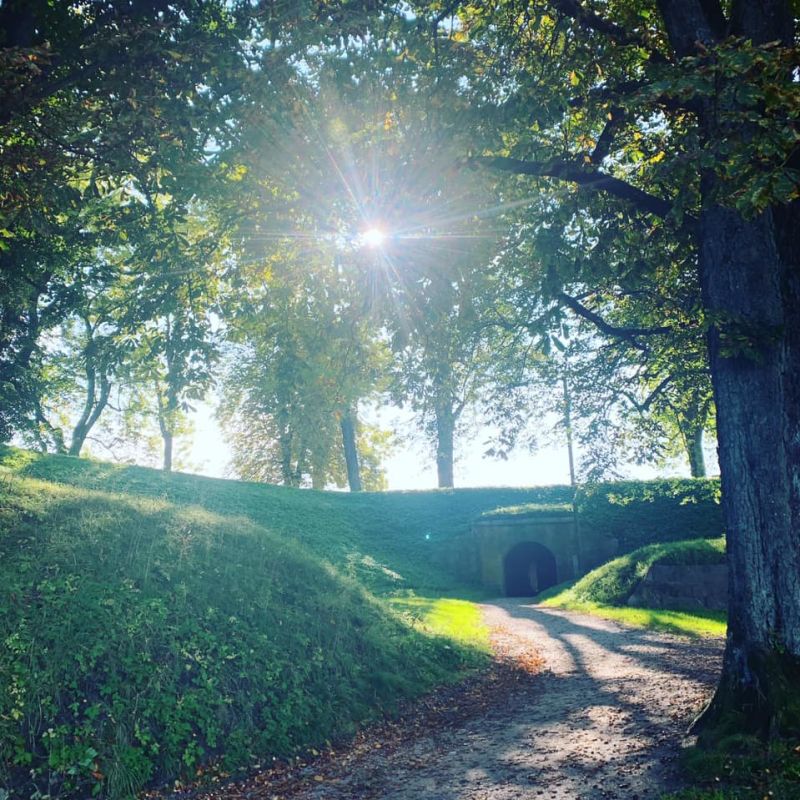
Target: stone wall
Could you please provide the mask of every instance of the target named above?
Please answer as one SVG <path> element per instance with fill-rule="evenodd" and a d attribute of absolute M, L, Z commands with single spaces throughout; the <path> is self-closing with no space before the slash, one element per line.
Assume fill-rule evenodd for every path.
<path fill-rule="evenodd" d="M 628 601 L 628 605 L 640 607 L 659 608 L 699 608 L 711 610 L 725 610 L 727 606 L 727 566 L 723 564 L 685 565 L 662 565 L 656 564 L 651 567 Z"/>

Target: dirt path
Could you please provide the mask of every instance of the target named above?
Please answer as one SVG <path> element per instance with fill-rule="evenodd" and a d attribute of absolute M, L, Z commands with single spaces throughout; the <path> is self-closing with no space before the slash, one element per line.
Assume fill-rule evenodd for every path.
<path fill-rule="evenodd" d="M 535 648 L 545 661 L 541 672 L 476 706 L 455 724 L 404 731 L 387 744 L 367 745 L 317 771 L 311 766 L 280 786 L 243 786 L 217 796 L 228 798 L 275 798 L 297 800 L 340 800 L 380 798 L 388 800 L 513 800 L 548 798 L 554 800 L 649 800 L 677 786 L 676 760 L 684 730 L 709 695 L 719 666 L 722 647 L 721 640 L 694 640 L 626 628 L 597 618 L 522 604 L 510 599 L 484 605 L 487 622 L 495 630 L 495 645 L 506 654 L 527 659 Z"/>

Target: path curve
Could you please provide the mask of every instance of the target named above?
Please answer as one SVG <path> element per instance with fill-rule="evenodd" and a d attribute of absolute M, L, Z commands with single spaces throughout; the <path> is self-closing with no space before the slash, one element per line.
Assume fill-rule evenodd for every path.
<path fill-rule="evenodd" d="M 292 797 L 304 800 L 344 800 L 357 797 L 391 800 L 605 800 L 609 799 L 648 800 L 678 786 L 676 760 L 687 725 L 709 697 L 719 670 L 723 642 L 718 639 L 698 640 L 628 628 L 606 620 L 502 599 L 483 605 L 486 621 L 495 631 L 495 643 L 511 655 L 535 648 L 545 660 L 544 670 L 533 683 L 508 697 L 505 703 L 456 727 L 414 738 L 393 751 L 368 753 L 332 782 L 306 788 Z"/>

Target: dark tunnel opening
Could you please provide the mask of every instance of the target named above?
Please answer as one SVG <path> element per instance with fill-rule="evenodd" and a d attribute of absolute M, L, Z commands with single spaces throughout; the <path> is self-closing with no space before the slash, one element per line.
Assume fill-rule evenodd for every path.
<path fill-rule="evenodd" d="M 505 555 L 504 564 L 505 592 L 506 596 L 514 596 L 531 597 L 557 583 L 557 573 L 555 557 L 549 549 L 537 542 L 524 542 L 516 545 Z"/>

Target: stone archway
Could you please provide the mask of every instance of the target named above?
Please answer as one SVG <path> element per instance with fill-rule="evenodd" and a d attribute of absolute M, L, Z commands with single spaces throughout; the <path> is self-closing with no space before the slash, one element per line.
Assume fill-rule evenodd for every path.
<path fill-rule="evenodd" d="M 505 556 L 503 561 L 504 573 L 504 588 L 506 596 L 515 596 L 530 597 L 558 583 L 556 559 L 553 553 L 545 546 L 537 542 L 525 541 L 517 544 L 511 548 Z"/>

